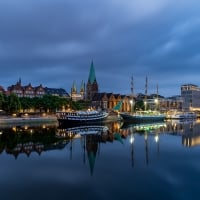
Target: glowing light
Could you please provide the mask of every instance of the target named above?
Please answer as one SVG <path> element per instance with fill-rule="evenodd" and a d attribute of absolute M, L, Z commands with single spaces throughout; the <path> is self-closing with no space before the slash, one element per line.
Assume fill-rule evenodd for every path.
<path fill-rule="evenodd" d="M 154 137 L 156 144 L 159 140 L 159 139 L 158 135 L 154 135 L 156 136 Z"/>
<path fill-rule="evenodd" d="M 147 140 L 148 136 L 147 138 L 147 134 L 145 134 L 144 139 Z"/>
<path fill-rule="evenodd" d="M 130 143 L 133 144 L 134 142 L 134 136 L 132 134 L 130 138 Z"/>

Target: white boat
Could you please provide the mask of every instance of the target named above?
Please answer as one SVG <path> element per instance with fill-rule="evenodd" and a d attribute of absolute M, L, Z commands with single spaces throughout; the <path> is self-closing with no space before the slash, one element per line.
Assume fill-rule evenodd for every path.
<path fill-rule="evenodd" d="M 69 124 L 84 124 L 100 122 L 105 119 L 107 118 L 109 113 L 104 111 L 90 110 L 86 110 L 88 111 L 66 111 L 64 112 L 60 111 L 56 113 L 56 116 L 58 121 L 60 125 Z"/>
<path fill-rule="evenodd" d="M 196 113 L 192 112 L 175 112 L 173 113 L 167 114 L 166 117 L 168 119 L 181 119 L 179 120 L 184 119 L 196 119 L 197 117 Z"/>

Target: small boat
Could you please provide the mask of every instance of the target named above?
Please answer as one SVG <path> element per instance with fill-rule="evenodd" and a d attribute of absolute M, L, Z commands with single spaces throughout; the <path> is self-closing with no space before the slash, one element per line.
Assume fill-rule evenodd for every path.
<path fill-rule="evenodd" d="M 197 117 L 196 113 L 192 112 L 173 112 L 175 113 L 171 113 L 166 115 L 166 119 L 180 119 L 178 120 L 187 119 L 196 119 Z"/>
<path fill-rule="evenodd" d="M 109 113 L 105 111 L 89 110 L 85 111 L 68 111 L 64 112 L 60 111 L 56 113 L 56 116 L 58 121 L 60 125 L 69 124 L 88 124 L 93 123 L 100 122 L 105 119 L 107 118 Z"/>
<path fill-rule="evenodd" d="M 130 113 L 120 113 L 120 115 L 123 119 L 125 121 L 129 121 L 135 123 L 142 123 L 153 122 L 157 122 L 164 121 L 166 116 L 165 115 L 160 113 L 156 111 L 140 111 L 132 114 Z"/>

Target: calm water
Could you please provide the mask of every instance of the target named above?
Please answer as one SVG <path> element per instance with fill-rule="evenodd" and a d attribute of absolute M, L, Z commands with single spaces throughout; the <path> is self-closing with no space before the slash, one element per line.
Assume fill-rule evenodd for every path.
<path fill-rule="evenodd" d="M 107 199 L 168 199 L 178 199 L 182 200 L 187 199 L 200 199 L 200 123 L 196 122 L 187 122 L 181 123 L 174 121 L 160 124 L 154 126 L 145 126 L 141 127 L 129 124 L 111 123 L 106 125 L 102 131 L 97 134 L 80 135 L 76 130 L 69 130 L 65 127 L 58 127 L 53 124 L 41 124 L 5 127 L 1 127 L 0 144 L 0 196 L 2 200 L 19 199 L 23 200 L 42 199 L 94 199 L 98 200 Z M 96 131 L 88 127 L 81 130 L 85 132 L 92 133 Z"/>

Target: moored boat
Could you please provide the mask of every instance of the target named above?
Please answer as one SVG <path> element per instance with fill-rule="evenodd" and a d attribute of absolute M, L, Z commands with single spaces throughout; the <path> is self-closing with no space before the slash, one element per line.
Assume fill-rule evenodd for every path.
<path fill-rule="evenodd" d="M 56 113 L 56 116 L 58 121 L 60 125 L 69 124 L 88 124 L 93 123 L 100 122 L 107 118 L 108 116 L 108 112 L 104 111 L 90 110 L 86 110 L 88 111 L 68 111 L 64 112 L 60 111 Z"/>
<path fill-rule="evenodd" d="M 175 113 L 170 113 L 166 115 L 166 118 L 169 119 L 180 119 L 178 120 L 187 119 L 196 119 L 197 117 L 196 113 L 192 112 L 173 112 Z"/>
<path fill-rule="evenodd" d="M 135 123 L 140 123 L 153 122 L 157 122 L 164 121 L 166 116 L 165 115 L 155 111 L 156 112 L 152 111 L 140 111 L 132 114 L 130 113 L 120 113 L 120 115 L 123 119 L 125 121 L 129 121 Z"/>

